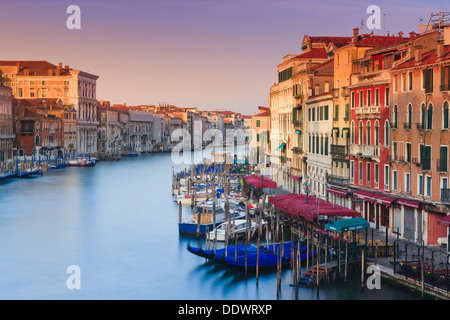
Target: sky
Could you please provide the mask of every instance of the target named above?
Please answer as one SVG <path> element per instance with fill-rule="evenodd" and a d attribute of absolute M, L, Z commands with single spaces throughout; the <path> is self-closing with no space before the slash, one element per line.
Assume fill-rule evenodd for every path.
<path fill-rule="evenodd" d="M 428 23 L 431 12 L 445 9 L 445 1 L 393 0 L 354 0 L 334 1 L 330 0 L 310 1 L 288 0 L 72 0 L 0 0 L 0 60 L 46 60 L 56 65 L 60 62 L 71 67 L 98 75 L 97 86 L 97 99 L 108 100 L 115 104 L 124 103 L 131 105 L 167 103 L 181 107 L 196 107 L 202 110 L 230 110 L 244 114 L 253 114 L 259 105 L 267 107 L 270 88 L 277 80 L 277 65 L 282 62 L 283 56 L 301 52 L 301 42 L 305 34 L 312 36 L 352 36 L 352 28 L 363 26 L 363 33 L 370 33 L 366 23 L 370 15 L 366 11 L 371 4 L 379 6 L 383 17 L 380 29 L 374 30 L 374 34 L 392 33 L 417 31 L 421 19 Z M 71 16 L 66 12 L 69 5 L 78 5 L 81 11 L 81 30 L 69 30 L 65 22 Z"/>

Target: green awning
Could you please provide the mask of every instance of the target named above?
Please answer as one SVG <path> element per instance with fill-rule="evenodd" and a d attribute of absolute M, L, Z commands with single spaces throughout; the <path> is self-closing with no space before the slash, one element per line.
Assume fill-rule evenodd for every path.
<path fill-rule="evenodd" d="M 301 47 L 301 50 L 303 50 L 307 48 L 307 45 L 305 45 Z"/>
<path fill-rule="evenodd" d="M 300 130 L 296 130 L 295 132 L 296 134 L 300 134 L 303 132 Z"/>
<path fill-rule="evenodd" d="M 368 221 L 367 221 L 362 217 L 359 217 L 355 218 L 340 220 L 329 223 L 324 226 L 328 230 L 339 232 L 343 232 L 352 231 L 369 228 L 370 225 Z"/>
<path fill-rule="evenodd" d="M 342 127 L 342 137 L 344 137 L 344 131 L 347 131 L 347 138 L 349 135 L 349 128 L 348 127 L 344 127 L 343 129 Z"/>
<path fill-rule="evenodd" d="M 287 144 L 283 142 L 280 146 L 276 148 L 276 151 L 280 150 L 282 147 L 286 145 Z"/>

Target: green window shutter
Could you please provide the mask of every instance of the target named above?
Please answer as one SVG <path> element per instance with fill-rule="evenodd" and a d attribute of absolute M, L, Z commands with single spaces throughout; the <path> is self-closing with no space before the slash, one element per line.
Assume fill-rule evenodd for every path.
<path fill-rule="evenodd" d="M 443 122 L 443 127 L 446 129 L 450 128 L 449 127 L 449 106 L 447 100 L 444 104 L 444 108 L 443 117 L 444 117 Z"/>
<path fill-rule="evenodd" d="M 447 163 L 448 151 L 448 147 L 446 146 L 441 146 L 440 149 L 440 155 L 439 164 L 440 170 L 438 171 L 447 171 Z"/>
<path fill-rule="evenodd" d="M 339 117 L 339 105 L 335 105 L 334 112 L 334 120 L 337 121 L 338 121 Z"/>
<path fill-rule="evenodd" d="M 345 120 L 348 121 L 349 119 L 349 115 L 350 109 L 349 104 L 346 104 L 345 107 Z"/>
<path fill-rule="evenodd" d="M 329 107 L 330 106 L 326 105 L 324 107 L 324 120 L 328 120 L 329 118 Z"/>
<path fill-rule="evenodd" d="M 328 137 L 325 137 L 325 155 L 328 156 Z"/>
<path fill-rule="evenodd" d="M 260 127 L 260 120 L 256 120 L 256 127 Z"/>

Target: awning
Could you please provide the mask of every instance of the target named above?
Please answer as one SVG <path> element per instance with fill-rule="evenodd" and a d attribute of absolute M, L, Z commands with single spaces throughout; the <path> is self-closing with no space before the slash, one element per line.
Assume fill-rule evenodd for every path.
<path fill-rule="evenodd" d="M 418 209 L 420 204 L 420 202 L 418 201 L 403 199 L 397 198 L 396 201 L 397 204 L 414 208 Z"/>
<path fill-rule="evenodd" d="M 445 226 L 450 227 L 450 216 L 446 216 L 443 218 L 438 220 L 438 224 Z"/>
<path fill-rule="evenodd" d="M 367 221 L 362 217 L 359 217 L 355 218 L 347 219 L 335 221 L 331 223 L 326 224 L 325 227 L 328 230 L 339 232 L 353 231 L 368 228 L 370 225 L 368 221 Z"/>
<path fill-rule="evenodd" d="M 355 197 L 362 200 L 370 200 L 372 196 L 375 193 L 368 191 L 363 190 L 359 190 L 353 193 L 354 198 Z"/>
<path fill-rule="evenodd" d="M 295 132 L 296 134 L 300 134 L 303 132 L 300 130 L 296 130 Z"/>
<path fill-rule="evenodd" d="M 333 137 L 333 131 L 337 130 L 335 131 L 337 131 L 337 135 L 336 135 L 338 138 L 339 134 L 339 129 L 340 131 L 339 127 L 333 127 L 331 131 L 331 137 Z"/>
<path fill-rule="evenodd" d="M 275 149 L 277 152 L 279 150 L 287 144 L 284 142 L 280 145 L 280 146 Z"/>
<path fill-rule="evenodd" d="M 336 188 L 331 187 L 327 189 L 327 192 L 335 194 L 341 196 L 345 197 L 349 195 L 350 193 L 349 191 L 345 190 L 338 189 Z"/>
<path fill-rule="evenodd" d="M 396 199 L 393 197 L 391 197 L 379 194 L 373 194 L 373 195 L 369 201 L 387 206 L 388 206 Z"/>
<path fill-rule="evenodd" d="M 303 50 L 307 48 L 307 45 L 305 45 L 301 47 L 301 50 Z"/>
<path fill-rule="evenodd" d="M 299 181 L 301 178 L 300 176 L 296 176 L 292 174 L 288 173 L 288 176 L 292 179 Z"/>

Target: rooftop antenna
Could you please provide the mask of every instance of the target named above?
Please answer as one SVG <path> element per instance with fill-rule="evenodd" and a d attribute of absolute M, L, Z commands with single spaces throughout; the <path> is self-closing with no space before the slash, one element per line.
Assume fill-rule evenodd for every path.
<path fill-rule="evenodd" d="M 383 16 L 383 35 L 386 36 L 386 13 L 384 13 Z"/>
<path fill-rule="evenodd" d="M 362 35 L 363 34 L 364 20 L 365 19 L 361 19 L 360 34 Z"/>

